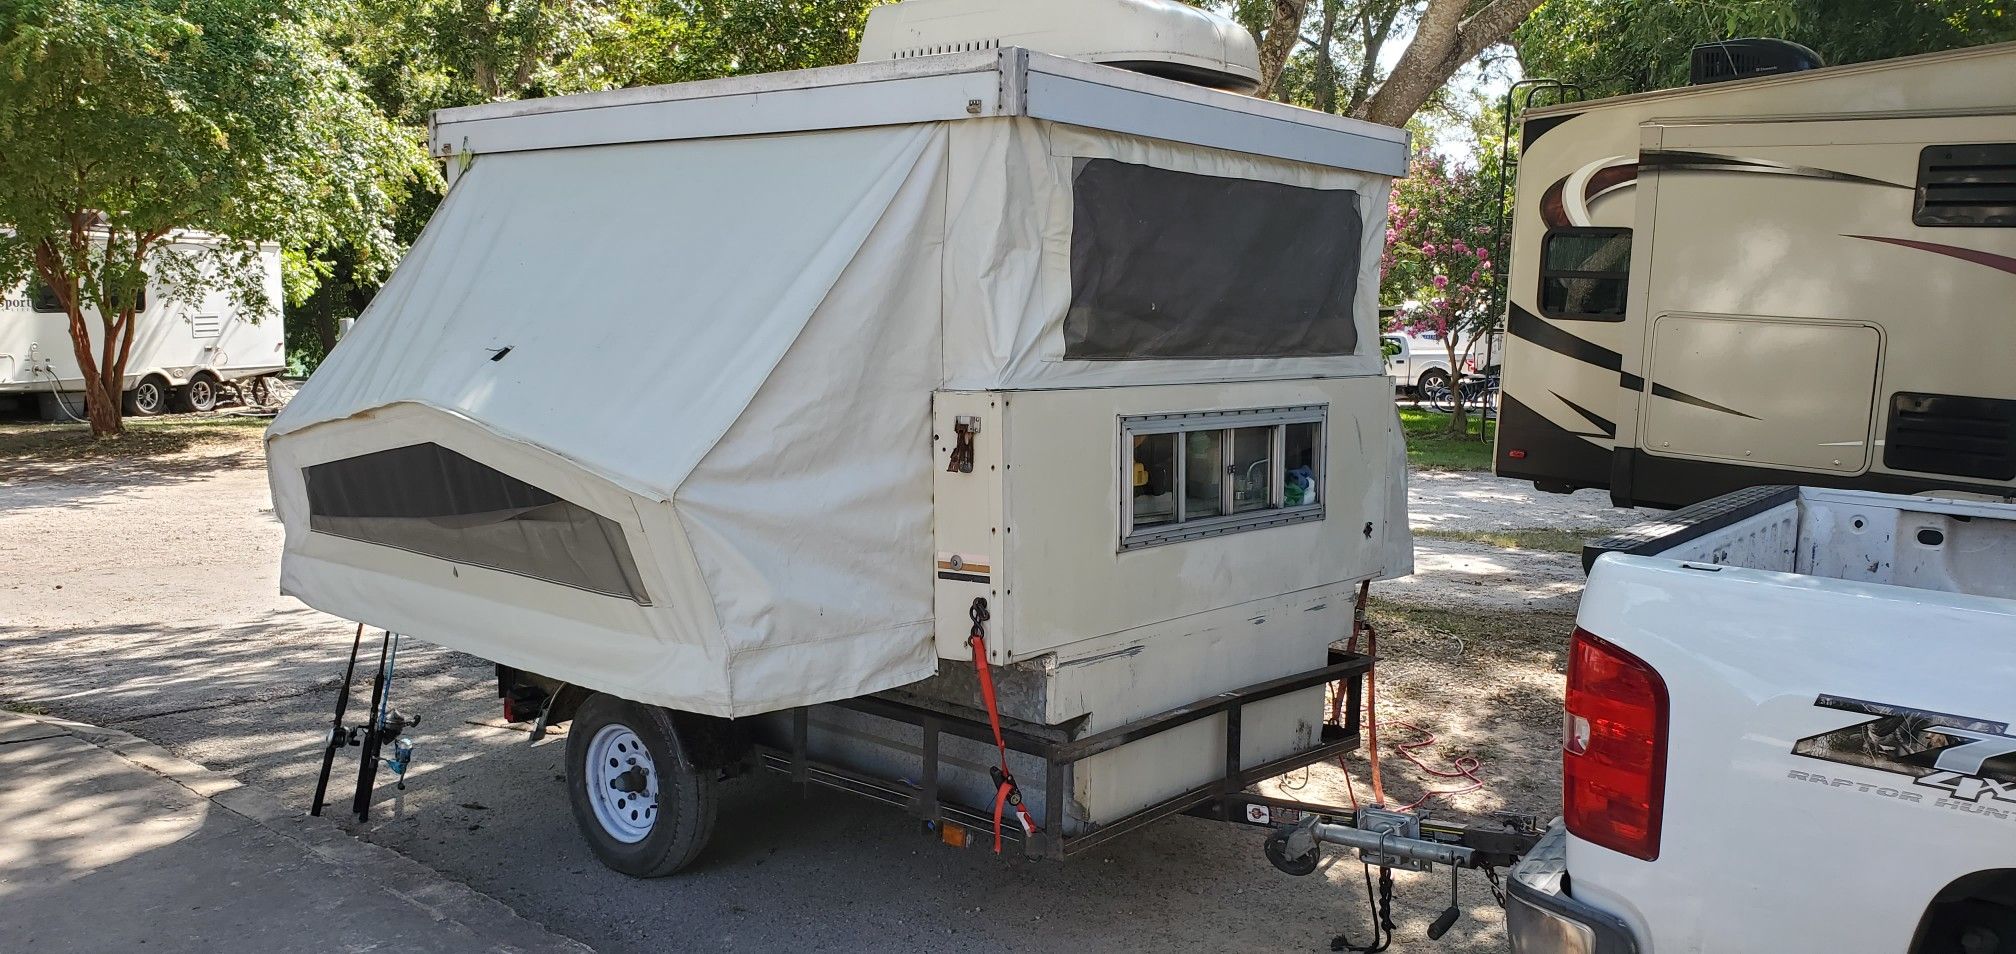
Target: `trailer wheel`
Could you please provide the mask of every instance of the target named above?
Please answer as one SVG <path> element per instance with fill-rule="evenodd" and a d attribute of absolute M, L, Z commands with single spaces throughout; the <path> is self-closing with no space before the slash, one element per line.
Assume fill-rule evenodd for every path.
<path fill-rule="evenodd" d="M 186 412 L 206 413 L 215 409 L 218 401 L 219 384 L 216 377 L 206 372 L 202 372 L 192 377 L 188 383 L 173 394 L 176 410 Z"/>
<path fill-rule="evenodd" d="M 669 875 L 691 863 L 710 838 L 718 806 L 714 772 L 697 767 L 689 741 L 681 738 L 669 711 L 597 692 L 579 706 L 568 732 L 567 777 L 571 807 L 578 826 L 603 865 L 639 879 Z"/>
<path fill-rule="evenodd" d="M 168 403 L 169 386 L 166 380 L 158 375 L 150 375 L 141 379 L 134 388 L 125 393 L 123 402 L 126 415 L 137 417 L 151 417 L 163 413 Z"/>

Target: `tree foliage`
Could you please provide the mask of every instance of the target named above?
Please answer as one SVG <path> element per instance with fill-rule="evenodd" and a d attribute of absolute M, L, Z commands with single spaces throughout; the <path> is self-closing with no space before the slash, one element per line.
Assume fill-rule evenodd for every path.
<path fill-rule="evenodd" d="M 1513 37 L 1528 75 L 1553 77 L 1582 85 L 1592 97 L 1685 85 L 1692 48 L 1699 43 L 1749 36 L 1768 36 L 1793 40 L 1815 49 L 1829 64 L 1845 64 L 2016 39 L 2016 8 L 2006 0 L 1548 0 Z"/>
<path fill-rule="evenodd" d="M 1507 38 L 1542 0 L 1190 0 L 1234 17 L 1259 39 L 1262 96 L 1400 127 L 1432 101 L 1458 70 Z M 1407 44 L 1391 71 L 1380 69 L 1381 52 L 1403 37 Z"/>
<path fill-rule="evenodd" d="M 1501 193 L 1495 173 L 1452 162 L 1432 152 L 1420 152 L 1412 159 L 1408 177 L 1395 182 L 1382 263 L 1381 300 L 1395 310 L 1391 329 L 1411 334 L 1433 332 L 1444 346 L 1450 369 L 1450 386 L 1459 395 L 1464 357 L 1493 330 L 1498 320 L 1492 254 Z M 1459 401 L 1449 426 L 1453 433 L 1467 434 L 1463 403 Z"/>
<path fill-rule="evenodd" d="M 257 268 L 260 244 L 346 244 L 368 276 L 387 272 L 401 250 L 388 224 L 411 183 L 433 174 L 414 136 L 389 124 L 313 33 L 311 10 L 287 0 L 0 0 L 0 210 L 0 287 L 33 278 L 49 286 L 68 316 L 93 429 L 102 436 L 120 430 L 120 397 L 142 289 L 164 299 L 189 299 L 220 286 L 253 317 L 275 314 Z M 225 237 L 178 243 L 189 232 Z"/>

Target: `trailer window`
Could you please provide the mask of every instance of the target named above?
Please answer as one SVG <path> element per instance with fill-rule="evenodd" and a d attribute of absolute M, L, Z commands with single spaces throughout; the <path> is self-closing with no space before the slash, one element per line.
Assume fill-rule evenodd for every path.
<path fill-rule="evenodd" d="M 1928 227 L 1989 227 L 2016 228 L 2016 143 L 1930 145 L 1920 152 L 1913 224 Z"/>
<path fill-rule="evenodd" d="M 649 604 L 623 530 L 618 523 L 434 443 L 401 447 L 304 468 L 312 531 L 519 575 Z"/>
<path fill-rule="evenodd" d="M 1126 491 L 1123 495 L 1122 550 L 1323 518 L 1321 487 L 1325 409 L 1322 405 L 1242 411 L 1137 416 L 1121 419 L 1123 444 L 1128 450 Z"/>
<path fill-rule="evenodd" d="M 1187 173 L 1106 159 L 1078 159 L 1073 177 L 1072 294 L 1064 322 L 1065 358 L 1093 360 L 1212 359 L 1347 355 L 1357 352 L 1355 316 L 1362 228 L 1358 194 L 1352 191 L 1312 189 L 1267 182 Z"/>
<path fill-rule="evenodd" d="M 29 294 L 32 310 L 38 313 L 64 313 L 65 309 L 52 288 L 38 279 L 31 282 L 29 288 Z"/>
<path fill-rule="evenodd" d="M 1563 228 L 1550 230 L 1543 239 L 1539 301 L 1541 313 L 1548 318 L 1571 320 L 1622 321 L 1625 315 L 1631 248 L 1631 230 L 1612 228 Z"/>
<path fill-rule="evenodd" d="M 32 309 L 38 313 L 64 313 L 65 310 L 53 289 L 37 278 L 29 283 L 29 297 Z M 135 312 L 141 312 L 146 310 L 147 294 L 145 287 L 135 290 Z"/>

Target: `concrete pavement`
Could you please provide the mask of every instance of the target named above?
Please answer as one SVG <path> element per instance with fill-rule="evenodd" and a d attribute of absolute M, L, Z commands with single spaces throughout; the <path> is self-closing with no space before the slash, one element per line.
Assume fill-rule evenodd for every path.
<path fill-rule="evenodd" d="M 353 839 L 325 819 L 314 819 L 262 792 L 188 762 L 131 735 L 73 723 L 0 712 L 0 950 L 49 954 L 127 950 L 269 954 L 393 951 L 433 954 L 582 954 L 590 949 L 518 916 L 506 906 L 386 849 Z"/>

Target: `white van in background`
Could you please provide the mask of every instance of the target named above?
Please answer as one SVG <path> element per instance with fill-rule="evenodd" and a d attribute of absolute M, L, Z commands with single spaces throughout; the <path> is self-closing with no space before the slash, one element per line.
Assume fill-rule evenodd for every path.
<path fill-rule="evenodd" d="M 282 294 L 279 245 L 267 245 L 260 252 L 261 279 L 275 312 L 264 317 L 245 314 L 222 289 L 207 291 L 199 301 L 170 300 L 154 292 L 144 293 L 123 388 L 126 415 L 151 416 L 168 411 L 208 411 L 216 405 L 222 384 L 281 372 L 286 365 L 284 323 L 278 309 Z M 0 396 L 34 401 L 44 420 L 61 420 L 84 415 L 83 377 L 75 357 L 66 316 L 53 295 L 37 281 L 0 290 Z M 94 312 L 86 316 L 96 350 L 103 327 Z"/>

